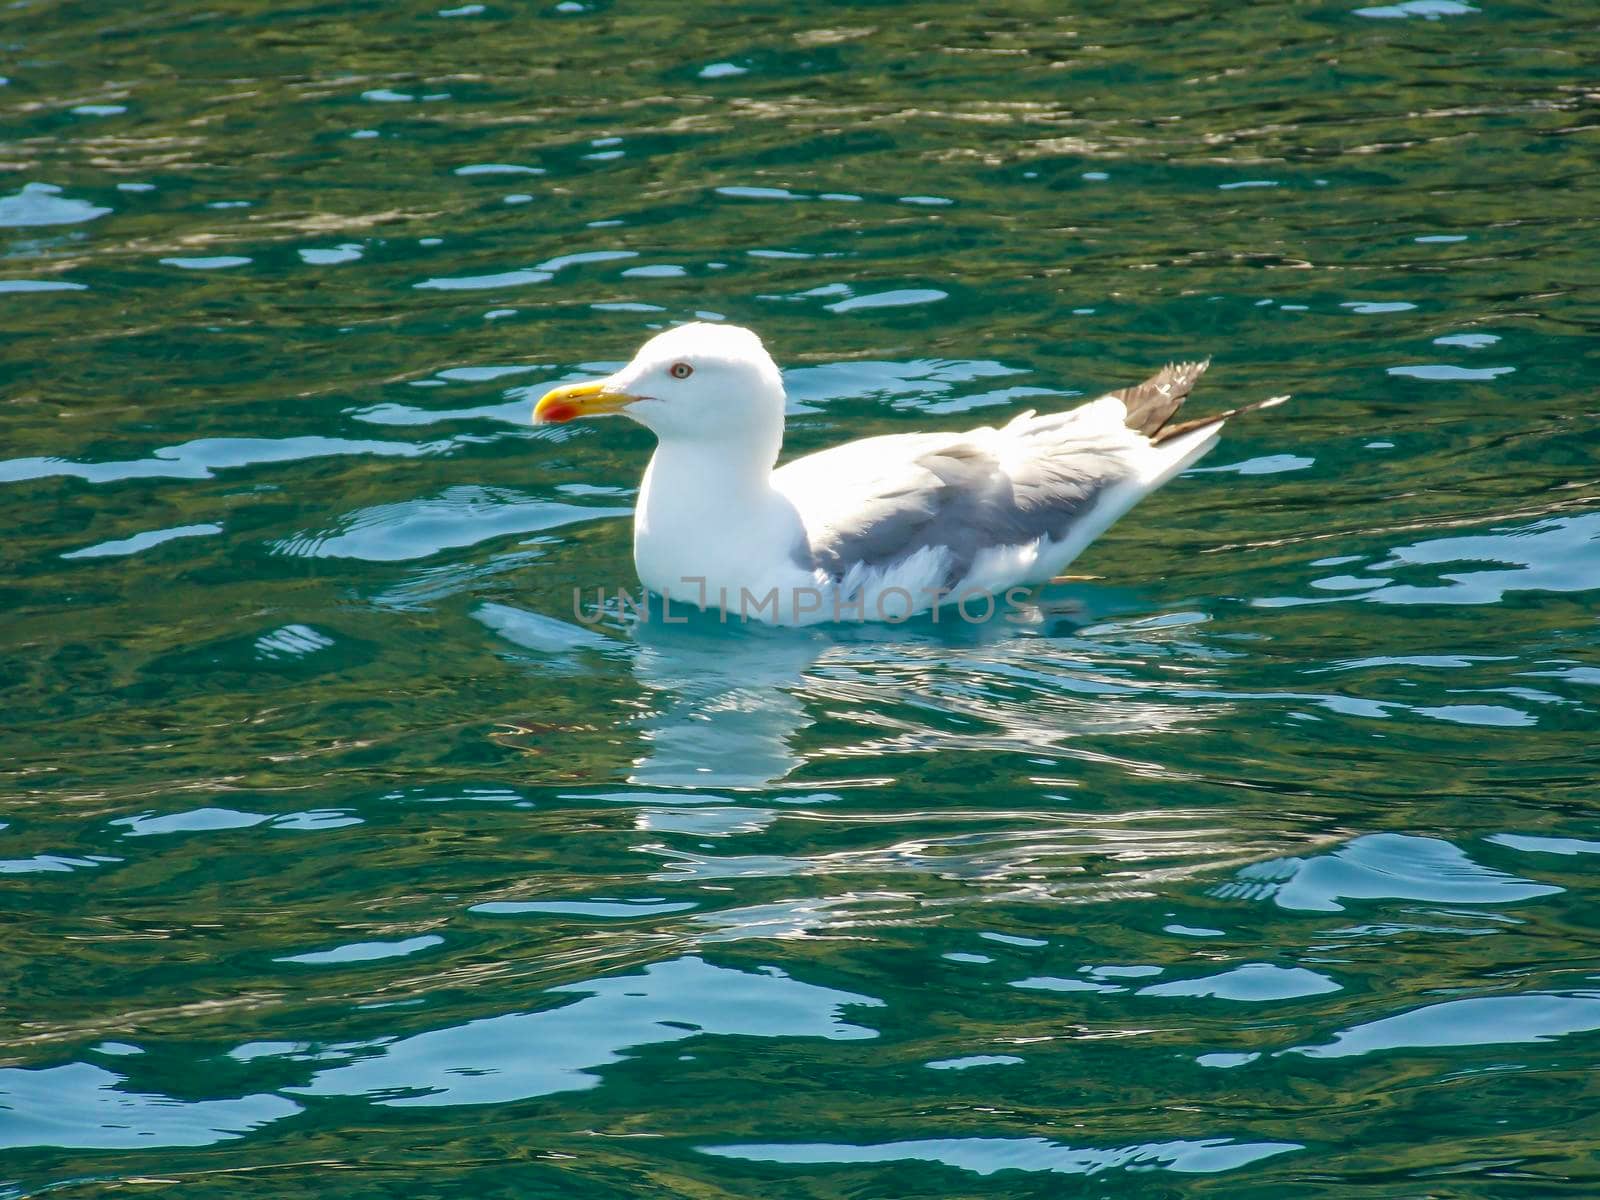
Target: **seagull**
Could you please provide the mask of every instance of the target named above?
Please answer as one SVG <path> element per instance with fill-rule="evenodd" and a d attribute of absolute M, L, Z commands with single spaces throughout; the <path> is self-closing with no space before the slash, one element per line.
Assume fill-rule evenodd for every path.
<path fill-rule="evenodd" d="M 633 557 L 640 581 L 651 592 L 732 618 L 782 625 L 900 620 L 956 603 L 970 620 L 993 615 L 996 596 L 1017 604 L 1032 586 L 1050 581 L 1127 510 L 1212 449 L 1227 418 L 1284 403 L 1283 395 L 1197 419 L 1172 421 L 1210 361 L 1170 364 L 1143 382 L 1060 413 L 1024 412 L 1000 427 L 862 438 L 779 465 L 786 397 L 780 371 L 754 331 L 733 325 L 696 322 L 673 327 L 649 339 L 626 366 L 604 379 L 555 387 L 538 399 L 535 424 L 563 423 L 581 417 L 621 413 L 653 431 L 659 443 L 644 475 L 634 519 Z"/>

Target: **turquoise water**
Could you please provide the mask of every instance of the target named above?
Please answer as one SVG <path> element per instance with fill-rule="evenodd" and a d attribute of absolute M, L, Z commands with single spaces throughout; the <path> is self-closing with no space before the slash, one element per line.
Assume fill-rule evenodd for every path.
<path fill-rule="evenodd" d="M 6 799 L 0 814 L 0 1195 L 611 1197 L 1590 1197 L 1600 1192 L 1597 760 L 1600 560 L 1597 34 L 1580 6 L 1451 3 L 1189 6 L 727 5 L 222 5 L 15 6 L 5 11 L 0 511 L 7 531 L 0 603 Z M 1170 358 L 1214 355 L 1196 411 L 1292 391 L 1293 405 L 1235 425 L 1205 462 L 1137 509 L 1017 621 L 789 631 L 633 623 L 572 598 L 632 584 L 627 515 L 650 440 L 621 421 L 531 429 L 532 398 L 621 361 L 656 327 L 710 313 L 758 328 L 789 373 L 792 451 L 876 433 L 992 422 L 1136 381 Z"/>

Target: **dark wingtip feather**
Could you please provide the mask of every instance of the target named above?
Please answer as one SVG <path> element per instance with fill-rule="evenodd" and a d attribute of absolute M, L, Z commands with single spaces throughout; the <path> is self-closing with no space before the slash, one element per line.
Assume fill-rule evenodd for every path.
<path fill-rule="evenodd" d="M 1209 357 L 1201 361 L 1169 364 L 1140 384 L 1108 393 L 1123 402 L 1126 410 L 1125 424 L 1130 428 L 1153 438 L 1173 417 L 1210 363 Z"/>
<path fill-rule="evenodd" d="M 1159 430 L 1152 438 L 1153 443 L 1160 444 L 1170 439 L 1207 426 L 1219 425 L 1224 421 L 1235 416 L 1276 407 L 1290 400 L 1290 395 L 1280 395 L 1258 402 L 1238 407 L 1205 417 L 1168 426 Z"/>

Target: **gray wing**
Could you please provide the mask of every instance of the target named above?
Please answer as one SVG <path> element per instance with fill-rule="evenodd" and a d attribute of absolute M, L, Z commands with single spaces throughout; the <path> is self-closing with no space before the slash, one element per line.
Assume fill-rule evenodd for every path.
<path fill-rule="evenodd" d="M 853 568 L 887 568 L 927 548 L 943 552 L 945 586 L 953 586 L 969 573 L 978 554 L 987 548 L 1026 545 L 1043 538 L 1061 539 L 1107 488 L 1131 476 L 1130 449 L 1146 440 L 1124 424 L 1121 401 L 1103 400 L 1070 412 L 1039 418 L 1027 413 L 1000 430 L 985 428 L 958 435 L 904 435 L 866 439 L 798 460 L 777 472 L 773 480 L 798 509 L 807 530 L 806 565 L 840 582 Z"/>

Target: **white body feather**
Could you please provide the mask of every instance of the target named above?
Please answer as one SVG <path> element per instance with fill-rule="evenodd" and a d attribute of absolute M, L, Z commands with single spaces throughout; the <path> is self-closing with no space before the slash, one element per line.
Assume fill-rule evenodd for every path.
<path fill-rule="evenodd" d="M 1058 574 L 1135 504 L 1206 453 L 1216 443 L 1220 422 L 1158 445 L 1126 426 L 1123 402 L 1108 396 L 1065 413 L 1021 416 L 999 429 L 986 427 L 956 435 L 916 434 L 864 439 L 801 458 L 771 472 L 728 473 L 726 461 L 707 462 L 706 455 L 721 448 L 663 441 L 646 472 L 635 522 L 635 563 L 643 583 L 654 592 L 704 607 L 720 608 L 731 616 L 798 625 L 839 620 L 899 620 L 946 602 L 974 600 L 1046 581 Z M 949 551 L 930 545 L 883 565 L 856 563 L 840 579 L 796 562 L 790 551 L 799 539 L 819 543 L 931 447 L 956 440 L 978 444 L 1009 471 L 1021 471 L 1042 455 L 1087 455 L 1114 479 L 1060 536 L 986 546 L 957 580 L 949 577 Z"/>

